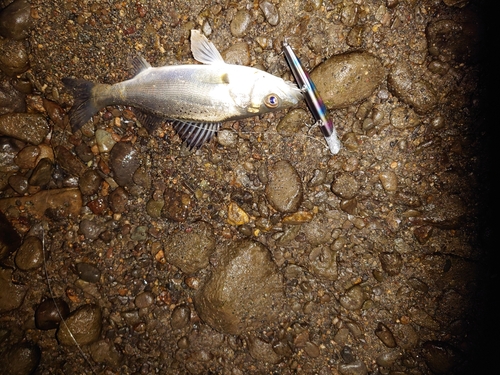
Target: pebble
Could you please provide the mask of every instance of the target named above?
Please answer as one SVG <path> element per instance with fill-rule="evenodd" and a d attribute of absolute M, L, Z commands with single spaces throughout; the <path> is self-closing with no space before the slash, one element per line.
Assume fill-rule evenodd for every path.
<path fill-rule="evenodd" d="M 392 171 L 383 171 L 378 176 L 385 191 L 390 192 L 394 192 L 397 190 L 398 184 L 398 179 L 396 173 Z"/>
<path fill-rule="evenodd" d="M 135 298 L 134 302 L 136 307 L 140 309 L 150 307 L 154 302 L 155 298 L 153 294 L 153 293 L 144 291 L 138 294 Z"/>
<path fill-rule="evenodd" d="M 371 54 L 366 52 L 352 52 L 333 56 L 317 67 L 310 74 L 311 78 L 315 83 L 316 87 L 326 106 L 330 109 L 343 108 L 359 102 L 369 97 L 382 82 L 385 78 L 386 74 L 385 70 L 378 58 Z"/>
<path fill-rule="evenodd" d="M 267 22 L 272 26 L 275 26 L 279 24 L 280 18 L 278 10 L 274 4 L 269 1 L 266 0 L 261 2 L 259 6 L 263 13 L 265 17 Z"/>
<path fill-rule="evenodd" d="M 133 177 L 135 172 L 139 167 L 141 163 L 139 154 L 131 142 L 119 142 L 111 149 L 109 162 L 114 174 L 114 179 L 119 186 L 127 186 L 133 184 Z"/>
<path fill-rule="evenodd" d="M 30 2 L 27 0 L 15 0 L 2 10 L 0 12 L 0 35 L 6 38 L 17 40 L 25 39 L 29 36 L 29 32 L 32 25 Z"/>
<path fill-rule="evenodd" d="M 408 311 L 409 315 L 413 322 L 422 327 L 424 327 L 434 331 L 440 330 L 440 324 L 432 317 L 428 313 L 423 310 L 416 307 L 411 307 Z"/>
<path fill-rule="evenodd" d="M 401 349 L 410 349 L 416 347 L 419 341 L 419 336 L 415 329 L 409 324 L 399 324 L 394 327 L 394 334 L 396 338 L 396 342 Z"/>
<path fill-rule="evenodd" d="M 29 54 L 24 41 L 20 41 L 7 39 L 1 40 L 0 38 L 0 70 L 4 72 L 7 76 L 11 77 L 15 77 L 19 75 L 29 69 Z"/>
<path fill-rule="evenodd" d="M 0 115 L 13 112 L 21 113 L 26 111 L 25 95 L 19 91 L 12 85 L 11 80 L 6 77 L 0 77 Z"/>
<path fill-rule="evenodd" d="M 215 239 L 212 226 L 206 222 L 202 221 L 198 221 L 189 225 L 185 225 L 178 230 L 168 236 L 168 240 L 165 244 L 165 255 L 168 262 L 179 268 L 184 272 L 188 274 L 192 274 L 208 266 L 209 262 L 209 258 L 215 249 Z"/>
<path fill-rule="evenodd" d="M 100 340 L 93 343 L 89 346 L 90 354 L 93 360 L 98 363 L 105 363 L 114 368 L 119 368 L 123 361 L 123 356 L 118 350 L 115 346 L 114 343 L 107 340 Z"/>
<path fill-rule="evenodd" d="M 267 325 L 276 320 L 283 306 L 284 300 L 282 278 L 268 250 L 260 243 L 247 240 L 232 243 L 221 251 L 216 268 L 212 269 L 211 276 L 195 297 L 195 306 L 199 316 L 213 328 L 220 332 L 237 335 Z"/>
<path fill-rule="evenodd" d="M 191 311 L 189 307 L 185 305 L 180 305 L 175 307 L 173 311 L 172 310 L 171 323 L 172 329 L 177 330 L 187 327 L 190 321 Z"/>
<path fill-rule="evenodd" d="M 358 310 L 362 308 L 364 301 L 365 303 L 366 298 L 365 294 L 361 286 L 355 285 L 347 290 L 340 298 L 340 304 L 348 310 Z"/>
<path fill-rule="evenodd" d="M 55 147 L 55 154 L 58 165 L 71 176 L 76 176 L 80 177 L 87 171 L 87 167 L 83 164 L 81 160 L 71 153 L 66 147 L 60 145 Z"/>
<path fill-rule="evenodd" d="M 249 47 L 246 42 L 238 42 L 233 44 L 227 49 L 223 51 L 221 55 L 226 63 L 231 64 L 248 66 L 251 63 Z"/>
<path fill-rule="evenodd" d="M 390 329 L 384 324 L 380 322 L 379 322 L 375 331 L 375 335 L 381 340 L 384 345 L 390 348 L 392 348 L 396 347 L 396 341 Z"/>
<path fill-rule="evenodd" d="M 305 223 L 301 228 L 306 237 L 307 242 L 314 246 L 322 245 L 327 242 L 331 239 L 332 227 L 330 223 L 327 223 L 323 220 L 316 217 L 308 223 Z"/>
<path fill-rule="evenodd" d="M 91 240 L 96 240 L 99 236 L 105 229 L 102 225 L 95 220 L 91 220 L 86 218 L 81 220 L 79 227 L 79 232 L 84 235 L 86 239 Z"/>
<path fill-rule="evenodd" d="M 164 204 L 163 208 L 162 213 L 165 217 L 169 219 L 177 222 L 181 222 L 185 221 L 189 213 L 192 209 L 194 202 L 192 202 L 191 197 L 186 193 L 169 188 L 166 188 L 163 196 L 164 200 Z"/>
<path fill-rule="evenodd" d="M 356 359 L 351 363 L 346 364 L 344 363 L 340 363 L 338 367 L 340 374 L 345 375 L 367 375 L 368 371 L 365 364 L 360 360 Z"/>
<path fill-rule="evenodd" d="M 404 106 L 400 106 L 395 108 L 391 111 L 390 118 L 390 122 L 392 126 L 398 129 L 408 129 L 413 128 L 420 125 L 420 119 L 416 113 L 410 108 L 402 107 Z"/>
<path fill-rule="evenodd" d="M 18 207 L 23 206 L 22 215 L 28 215 L 33 218 L 42 218 L 45 214 L 47 210 L 53 210 L 57 207 L 57 215 L 66 218 L 71 215 L 76 216 L 79 214 L 82 206 L 82 199 L 80 191 L 74 188 L 66 188 L 62 189 L 58 189 L 44 190 L 30 196 L 17 197 L 0 199 L 0 211 L 7 212 L 10 210 L 15 210 L 22 214 Z"/>
<path fill-rule="evenodd" d="M 99 340 L 102 324 L 101 310 L 97 305 L 87 304 L 80 307 L 69 315 L 64 325 L 60 325 L 56 335 L 58 341 L 61 345 L 74 346 L 75 344 L 74 339 L 80 345 L 86 345 Z"/>
<path fill-rule="evenodd" d="M 15 261 L 17 268 L 21 270 L 26 271 L 36 269 L 40 267 L 43 263 L 43 256 L 42 241 L 37 237 L 33 236 L 29 236 L 24 239 L 23 243 L 18 250 L 16 254 Z"/>
<path fill-rule="evenodd" d="M 119 187 L 116 189 L 110 194 L 109 199 L 109 203 L 111 210 L 115 213 L 122 213 L 126 211 L 127 209 L 129 196 L 127 191 L 122 187 Z"/>
<path fill-rule="evenodd" d="M 38 146 L 47 136 L 50 130 L 49 124 L 43 115 L 30 113 L 8 113 L 0 116 L 0 134 L 12 137 Z"/>
<path fill-rule="evenodd" d="M 376 359 L 376 364 L 382 367 L 388 368 L 392 367 L 396 361 L 402 357 L 402 354 L 400 350 L 394 350 L 392 351 L 387 352 L 380 354 Z"/>
<path fill-rule="evenodd" d="M 98 129 L 95 133 L 96 144 L 97 144 L 100 153 L 104 153 L 109 152 L 113 148 L 116 143 L 116 142 L 113 138 L 112 134 L 111 134 L 107 131 L 102 129 Z"/>
<path fill-rule="evenodd" d="M 100 282 L 101 272 L 95 265 L 87 263 L 81 262 L 82 263 L 77 263 L 75 267 L 79 278 L 85 281 L 92 283 L 96 283 Z"/>
<path fill-rule="evenodd" d="M 250 222 L 250 218 L 248 214 L 237 204 L 234 202 L 230 202 L 230 203 L 227 210 L 228 214 L 227 219 L 228 224 L 236 226 L 240 226 L 246 224 Z"/>
<path fill-rule="evenodd" d="M 227 129 L 223 129 L 218 132 L 217 137 L 217 142 L 221 145 L 225 147 L 232 147 L 236 145 L 238 141 L 238 137 L 236 133 L 234 131 Z"/>
<path fill-rule="evenodd" d="M 33 170 L 31 175 L 28 180 L 29 184 L 32 186 L 43 186 L 47 185 L 50 181 L 52 176 L 53 166 L 52 161 L 48 158 L 41 159 Z"/>
<path fill-rule="evenodd" d="M 273 349 L 272 343 L 263 340 L 250 334 L 246 341 L 248 346 L 249 353 L 254 359 L 262 363 L 270 363 L 275 364 L 281 362 L 281 356 L 276 353 Z"/>
<path fill-rule="evenodd" d="M 29 186 L 28 181 L 28 180 L 25 176 L 19 175 L 15 174 L 17 175 L 11 175 L 8 180 L 9 185 L 14 191 L 20 195 L 24 195 L 27 191 Z"/>
<path fill-rule="evenodd" d="M 336 257 L 336 253 L 327 246 L 322 246 L 313 249 L 309 256 L 309 265 L 308 270 L 314 275 L 331 281 L 335 281 L 338 277 L 338 271 Z"/>
<path fill-rule="evenodd" d="M 98 192 L 102 182 L 102 178 L 96 170 L 86 170 L 82 175 L 79 180 L 79 186 L 81 193 L 85 196 L 92 196 Z"/>
<path fill-rule="evenodd" d="M 344 173 L 336 177 L 331 186 L 331 189 L 333 193 L 341 198 L 346 199 L 350 199 L 354 198 L 357 194 L 359 189 L 359 184 L 355 178 L 351 175 L 347 173 Z"/>
<path fill-rule="evenodd" d="M 401 271 L 403 264 L 403 260 L 400 254 L 396 250 L 391 252 L 381 252 L 379 255 L 379 259 L 381 263 L 382 268 L 388 275 L 393 276 L 398 275 Z"/>
<path fill-rule="evenodd" d="M 9 375 L 29 375 L 35 373 L 36 370 L 40 362 L 41 356 L 41 349 L 35 344 L 27 342 L 23 343 L 17 344 L 7 348 L 0 356 L 0 367 L 2 370 L 2 374 Z"/>
<path fill-rule="evenodd" d="M 318 357 L 320 354 L 320 348 L 314 343 L 307 341 L 304 347 L 304 351 L 306 352 L 309 357 L 314 358 Z"/>
<path fill-rule="evenodd" d="M 12 277 L 12 270 L 0 268 L 0 314 L 9 311 L 14 310 L 20 307 L 29 288 L 26 286 L 14 283 Z"/>
<path fill-rule="evenodd" d="M 64 300 L 60 298 L 52 299 L 53 298 L 48 298 L 41 302 L 38 306 L 35 311 L 35 324 L 38 329 L 43 330 L 49 330 L 57 328 L 61 322 L 61 318 L 66 319 L 70 312 L 68 304 Z"/>
<path fill-rule="evenodd" d="M 418 114 L 425 114 L 434 108 L 437 104 L 437 97 L 431 85 L 431 84 L 419 77 L 418 72 L 405 64 L 399 64 L 390 71 L 387 82 L 389 90 L 398 98 L 413 108 Z"/>
<path fill-rule="evenodd" d="M 290 110 L 285 116 L 283 116 L 276 128 L 277 132 L 283 136 L 293 136 L 297 134 L 307 123 L 311 121 L 311 117 L 309 115 L 305 110 L 298 108 Z"/>
<path fill-rule="evenodd" d="M 244 36 L 247 32 L 250 25 L 252 19 L 250 14 L 246 9 L 242 9 L 237 11 L 231 22 L 230 27 L 231 34 L 235 37 L 240 37 Z"/>
<path fill-rule="evenodd" d="M 35 168 L 37 160 L 41 153 L 41 147 L 32 145 L 27 145 L 15 156 L 14 161 L 19 168 L 24 169 L 31 169 Z"/>
<path fill-rule="evenodd" d="M 289 213 L 297 211 L 299 208 L 303 198 L 303 188 L 301 178 L 293 166 L 288 161 L 282 160 L 268 166 L 268 180 L 265 192 L 269 203 L 278 211 L 284 213 Z"/>

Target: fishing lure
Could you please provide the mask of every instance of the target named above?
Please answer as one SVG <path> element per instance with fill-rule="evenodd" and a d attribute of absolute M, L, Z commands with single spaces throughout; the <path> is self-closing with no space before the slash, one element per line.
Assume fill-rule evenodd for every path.
<path fill-rule="evenodd" d="M 303 94 L 308 107 L 316 122 L 319 126 L 326 140 L 328 147 L 332 154 L 336 154 L 340 151 L 341 145 L 339 140 L 331 118 L 328 118 L 326 107 L 309 75 L 306 71 L 288 43 L 285 40 L 283 44 L 283 49 L 286 60 L 291 70 L 296 82 Z"/>

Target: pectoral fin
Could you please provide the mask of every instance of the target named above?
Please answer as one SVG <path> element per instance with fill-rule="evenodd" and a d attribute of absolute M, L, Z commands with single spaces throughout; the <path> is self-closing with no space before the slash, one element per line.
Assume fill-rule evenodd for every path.
<path fill-rule="evenodd" d="M 174 129 L 182 140 L 186 143 L 188 147 L 192 149 L 194 147 L 198 148 L 208 141 L 217 133 L 221 126 L 221 123 L 207 123 L 189 122 L 178 120 L 174 120 L 172 123 Z"/>
<path fill-rule="evenodd" d="M 208 40 L 199 30 L 191 30 L 191 50 L 195 59 L 203 64 L 207 64 L 224 63 L 223 59 L 219 52 L 213 43 Z"/>

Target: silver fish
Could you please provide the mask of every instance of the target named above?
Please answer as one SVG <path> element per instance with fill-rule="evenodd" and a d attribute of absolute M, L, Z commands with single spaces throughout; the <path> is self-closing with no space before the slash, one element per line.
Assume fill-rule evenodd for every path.
<path fill-rule="evenodd" d="M 80 79 L 64 78 L 62 83 L 73 92 L 74 104 L 69 113 L 70 121 L 73 131 L 80 129 L 87 122 L 102 108 L 111 105 L 125 105 L 133 107 L 139 120 L 148 130 L 152 131 L 165 120 L 171 122 L 176 131 L 189 147 L 199 147 L 215 135 L 224 121 L 241 119 L 287 108 L 297 104 L 302 98 L 302 93 L 295 84 L 255 68 L 225 63 L 217 48 L 199 30 L 191 30 L 191 50 L 195 59 L 203 64 L 184 65 L 153 67 L 141 57 L 135 58 L 133 62 L 136 75 L 132 79 L 111 85 L 95 83 Z"/>

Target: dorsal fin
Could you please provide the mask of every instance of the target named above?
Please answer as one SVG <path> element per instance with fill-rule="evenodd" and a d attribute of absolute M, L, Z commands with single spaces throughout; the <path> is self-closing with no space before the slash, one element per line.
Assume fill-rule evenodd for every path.
<path fill-rule="evenodd" d="M 207 64 L 224 63 L 223 59 L 219 52 L 213 43 L 208 40 L 199 30 L 191 30 L 191 50 L 195 59 L 203 64 Z"/>
<path fill-rule="evenodd" d="M 134 57 L 133 57 L 131 62 L 132 68 L 132 72 L 134 76 L 138 74 L 144 70 L 151 68 L 151 65 L 141 56 L 136 56 Z"/>

